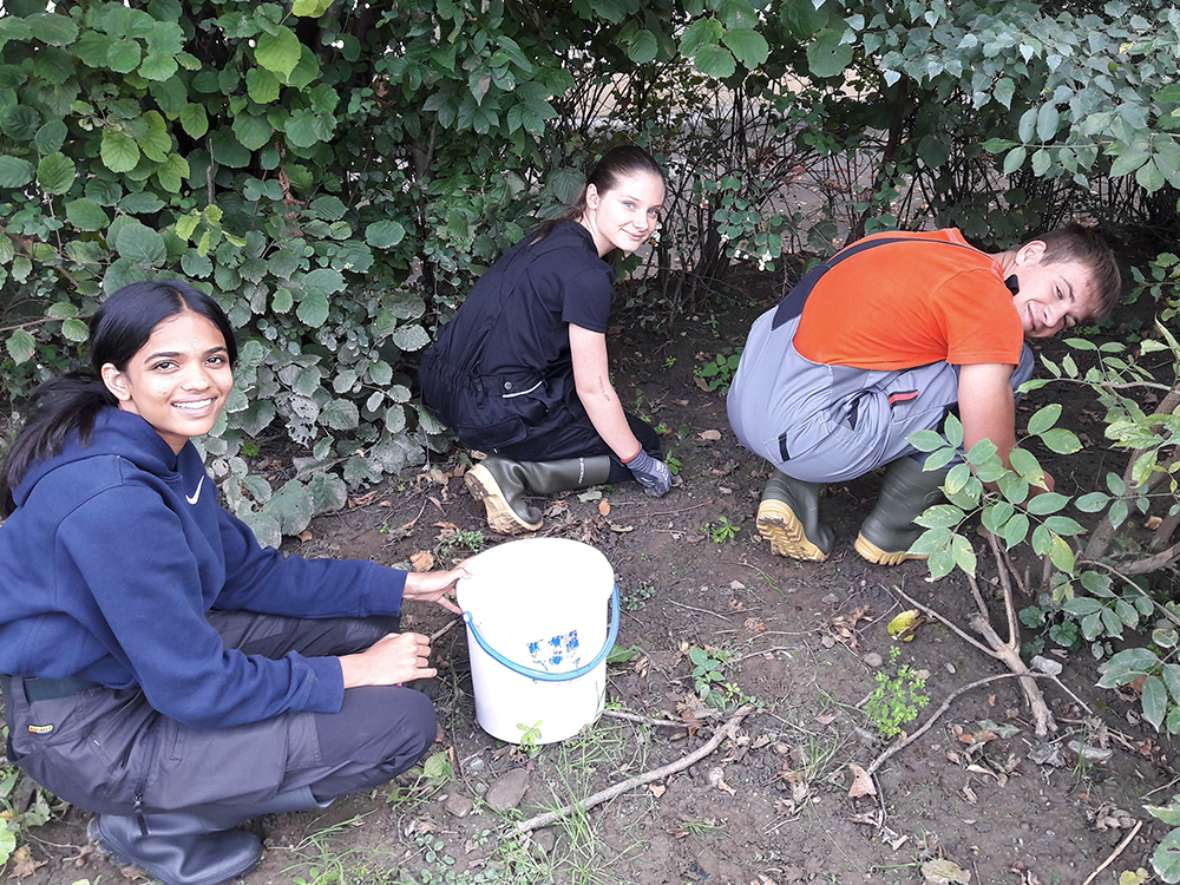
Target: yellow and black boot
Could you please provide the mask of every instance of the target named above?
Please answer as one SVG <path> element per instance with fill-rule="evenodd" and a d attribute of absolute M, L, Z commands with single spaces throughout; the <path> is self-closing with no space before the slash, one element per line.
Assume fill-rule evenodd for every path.
<path fill-rule="evenodd" d="M 943 498 L 941 488 L 950 468 L 924 471 L 920 462 L 906 455 L 889 464 L 884 477 L 878 501 L 862 525 L 854 545 L 856 552 L 871 563 L 883 565 L 895 565 L 910 559 L 927 559 L 925 554 L 910 553 L 909 548 L 925 530 L 912 521 L 925 510 Z"/>
<path fill-rule="evenodd" d="M 756 524 L 760 534 L 770 542 L 772 552 L 781 556 L 810 561 L 824 561 L 834 546 L 834 533 L 820 520 L 819 507 L 820 484 L 805 482 L 776 471 L 765 486 L 757 514 Z"/>
<path fill-rule="evenodd" d="M 535 462 L 520 462 L 498 457 L 489 457 L 465 473 L 466 486 L 473 496 L 484 503 L 489 526 L 498 533 L 512 535 L 538 531 L 542 525 L 542 512 L 524 501 L 525 494 L 547 495 L 601 484 L 607 481 L 612 463 L 608 455 Z"/>

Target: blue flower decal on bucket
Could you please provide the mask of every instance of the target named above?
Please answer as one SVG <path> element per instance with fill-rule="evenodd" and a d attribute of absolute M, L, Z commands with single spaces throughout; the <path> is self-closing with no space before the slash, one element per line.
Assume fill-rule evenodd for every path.
<path fill-rule="evenodd" d="M 541 669 L 546 671 L 561 666 L 569 657 L 573 657 L 572 666 L 577 667 L 581 664 L 580 645 L 576 629 L 564 634 L 558 634 L 547 639 L 530 641 L 527 645 L 531 661 Z"/>

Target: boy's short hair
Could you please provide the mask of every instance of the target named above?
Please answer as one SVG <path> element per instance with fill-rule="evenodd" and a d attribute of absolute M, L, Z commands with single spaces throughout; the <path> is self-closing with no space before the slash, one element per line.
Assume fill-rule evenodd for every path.
<path fill-rule="evenodd" d="M 1042 262 L 1077 261 L 1088 267 L 1092 280 L 1095 309 L 1092 319 L 1100 319 L 1110 314 L 1120 301 L 1122 293 L 1121 275 L 1115 256 L 1109 245 L 1096 227 L 1074 221 L 1063 227 L 1038 237 L 1046 246 Z"/>

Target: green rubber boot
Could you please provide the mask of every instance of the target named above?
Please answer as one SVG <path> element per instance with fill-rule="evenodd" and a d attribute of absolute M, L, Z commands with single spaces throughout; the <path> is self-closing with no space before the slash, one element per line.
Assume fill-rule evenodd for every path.
<path fill-rule="evenodd" d="M 921 463 L 906 455 L 891 463 L 886 471 L 878 501 L 862 525 L 854 545 L 856 552 L 869 562 L 882 565 L 895 565 L 910 559 L 927 559 L 926 554 L 909 553 L 909 548 L 925 530 L 912 522 L 923 511 L 943 498 L 941 487 L 951 467 L 930 471 L 923 471 Z"/>
<path fill-rule="evenodd" d="M 822 485 L 798 480 L 776 471 L 765 486 L 757 514 L 756 524 L 760 534 L 770 542 L 772 552 L 781 556 L 810 561 L 824 561 L 834 547 L 834 535 L 830 528 L 821 522 L 819 515 L 819 495 Z"/>
<path fill-rule="evenodd" d="M 512 535 L 538 531 L 542 525 L 542 512 L 524 501 L 524 496 L 529 493 L 543 495 L 597 485 L 606 482 L 612 464 L 608 455 L 539 462 L 519 462 L 492 456 L 465 473 L 465 484 L 473 496 L 484 503 L 489 526 L 498 533 Z"/>

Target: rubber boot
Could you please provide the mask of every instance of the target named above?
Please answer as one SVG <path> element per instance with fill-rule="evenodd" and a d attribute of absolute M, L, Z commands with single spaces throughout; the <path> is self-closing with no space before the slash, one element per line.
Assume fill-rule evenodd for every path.
<path fill-rule="evenodd" d="M 854 545 L 856 552 L 871 563 L 883 565 L 895 565 L 910 559 L 926 559 L 927 555 L 908 552 L 910 547 L 925 530 L 912 522 L 926 509 L 943 498 L 941 487 L 951 467 L 925 472 L 920 462 L 907 456 L 894 461 L 887 468 L 877 503 L 863 522 Z"/>
<path fill-rule="evenodd" d="M 550 461 L 520 462 L 497 457 L 489 457 L 465 473 L 466 487 L 476 499 L 484 502 L 488 524 L 495 532 L 511 535 L 537 531 L 542 526 L 542 512 L 524 502 L 524 495 L 530 493 L 546 495 L 605 483 L 609 475 L 611 463 L 608 455 Z"/>
<path fill-rule="evenodd" d="M 256 835 L 232 828 L 249 819 L 269 813 L 284 813 L 327 807 L 333 800 L 317 801 L 309 787 L 305 786 L 278 794 L 265 802 L 241 806 L 213 805 L 171 812 L 136 815 L 96 814 L 88 824 L 88 838 L 122 864 L 138 867 L 168 885 L 218 885 L 238 878 L 257 864 L 261 855 L 261 843 Z"/>
<path fill-rule="evenodd" d="M 776 471 L 765 486 L 757 514 L 756 524 L 760 534 L 770 542 L 772 552 L 778 555 L 808 561 L 824 561 L 834 547 L 834 534 L 819 518 L 819 496 L 822 485 L 796 479 Z"/>

